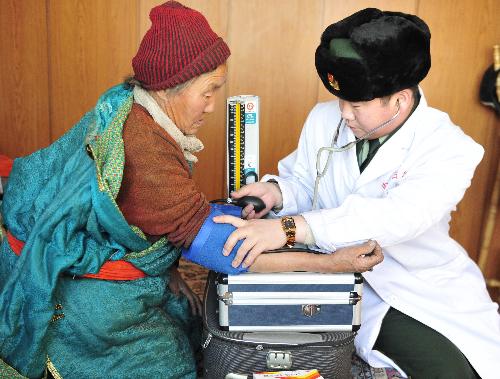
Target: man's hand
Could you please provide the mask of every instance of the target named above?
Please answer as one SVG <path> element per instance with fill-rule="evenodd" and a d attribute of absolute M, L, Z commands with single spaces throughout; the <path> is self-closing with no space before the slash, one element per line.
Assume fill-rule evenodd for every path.
<path fill-rule="evenodd" d="M 332 254 L 327 256 L 329 260 L 329 272 L 363 272 L 371 270 L 375 265 L 383 261 L 384 257 L 381 248 L 376 241 L 369 241 L 361 245 L 347 247 L 341 248 Z"/>
<path fill-rule="evenodd" d="M 246 206 L 242 211 L 242 215 L 244 218 L 251 219 L 260 218 L 268 213 L 274 207 L 281 207 L 282 203 L 282 195 L 279 187 L 275 184 L 267 182 L 259 182 L 246 185 L 237 191 L 231 193 L 231 198 L 238 199 L 244 196 L 256 196 L 263 200 L 265 204 L 265 208 L 257 214 L 254 210 L 253 205 Z"/>
<path fill-rule="evenodd" d="M 169 287 L 172 293 L 177 296 L 180 296 L 181 293 L 185 295 L 189 302 L 192 314 L 200 316 L 202 315 L 202 304 L 200 300 L 197 295 L 193 292 L 183 279 L 180 273 L 176 267 L 171 267 L 170 272 L 170 276 Z"/>
<path fill-rule="evenodd" d="M 244 240 L 237 252 L 235 257 L 232 262 L 232 266 L 236 268 L 243 262 L 242 267 L 246 268 L 252 265 L 257 256 L 265 251 L 282 247 L 286 242 L 286 237 L 284 233 L 279 219 L 269 219 L 261 220 L 257 219 L 251 220 L 244 220 L 230 215 L 214 216 L 213 221 L 217 223 L 225 223 L 230 224 L 237 228 L 228 238 L 223 248 L 223 255 L 228 256 L 240 239 Z"/>

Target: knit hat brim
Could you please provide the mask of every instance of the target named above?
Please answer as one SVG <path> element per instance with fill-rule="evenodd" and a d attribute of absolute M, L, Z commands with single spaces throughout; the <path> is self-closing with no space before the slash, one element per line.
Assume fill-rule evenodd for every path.
<path fill-rule="evenodd" d="M 230 55 L 230 49 L 223 39 L 219 37 L 214 43 L 199 54 L 196 58 L 183 68 L 184 69 L 173 76 L 162 81 L 149 83 L 141 80 L 142 87 L 148 90 L 160 90 L 174 87 L 202 74 L 215 70 L 217 67 L 226 62 Z"/>

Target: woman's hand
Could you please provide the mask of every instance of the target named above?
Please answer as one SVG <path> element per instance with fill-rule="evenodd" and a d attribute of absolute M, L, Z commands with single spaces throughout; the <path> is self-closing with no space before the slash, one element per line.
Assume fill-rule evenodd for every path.
<path fill-rule="evenodd" d="M 252 265 L 257 256 L 265 251 L 282 247 L 286 242 L 286 237 L 284 233 L 279 219 L 262 219 L 244 220 L 230 215 L 214 216 L 213 221 L 217 223 L 225 223 L 230 224 L 237 228 L 228 238 L 223 248 L 223 255 L 228 256 L 239 240 L 244 240 L 237 252 L 235 257 L 232 262 L 232 266 L 236 268 L 243 262 L 242 267 L 246 268 Z"/>
<path fill-rule="evenodd" d="M 244 218 L 251 219 L 260 218 L 268 213 L 274 207 L 281 207 L 282 203 L 282 195 L 278 185 L 268 182 L 259 182 L 246 185 L 237 191 L 231 193 L 231 198 L 238 199 L 244 196 L 255 196 L 261 198 L 265 205 L 265 208 L 257 214 L 254 210 L 253 205 L 247 205 L 242 211 L 242 217 Z"/>
<path fill-rule="evenodd" d="M 170 272 L 170 276 L 169 287 L 172 293 L 177 296 L 180 296 L 181 293 L 185 295 L 189 302 L 192 314 L 196 316 L 202 316 L 202 303 L 198 297 L 191 289 L 184 280 L 176 267 L 171 267 Z"/>

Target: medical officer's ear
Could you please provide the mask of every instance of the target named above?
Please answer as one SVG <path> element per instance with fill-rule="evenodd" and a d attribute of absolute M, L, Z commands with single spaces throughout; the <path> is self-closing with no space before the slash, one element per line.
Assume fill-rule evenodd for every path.
<path fill-rule="evenodd" d="M 395 95 L 396 101 L 395 105 L 400 108 L 402 112 L 412 107 L 413 93 L 411 89 L 405 89 L 398 91 Z"/>

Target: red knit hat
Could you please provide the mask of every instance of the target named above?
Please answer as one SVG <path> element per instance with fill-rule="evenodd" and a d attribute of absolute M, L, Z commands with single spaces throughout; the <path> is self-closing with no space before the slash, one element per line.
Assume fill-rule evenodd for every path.
<path fill-rule="evenodd" d="M 225 62 L 230 54 L 229 48 L 222 38 L 217 36 L 209 25 L 206 19 L 202 14 L 175 1 L 170 1 L 155 7 L 149 12 L 152 25 L 143 38 L 136 56 L 131 60 L 136 79 L 141 82 L 143 88 L 151 90 L 160 90 L 174 87 L 204 73 L 212 71 Z"/>

